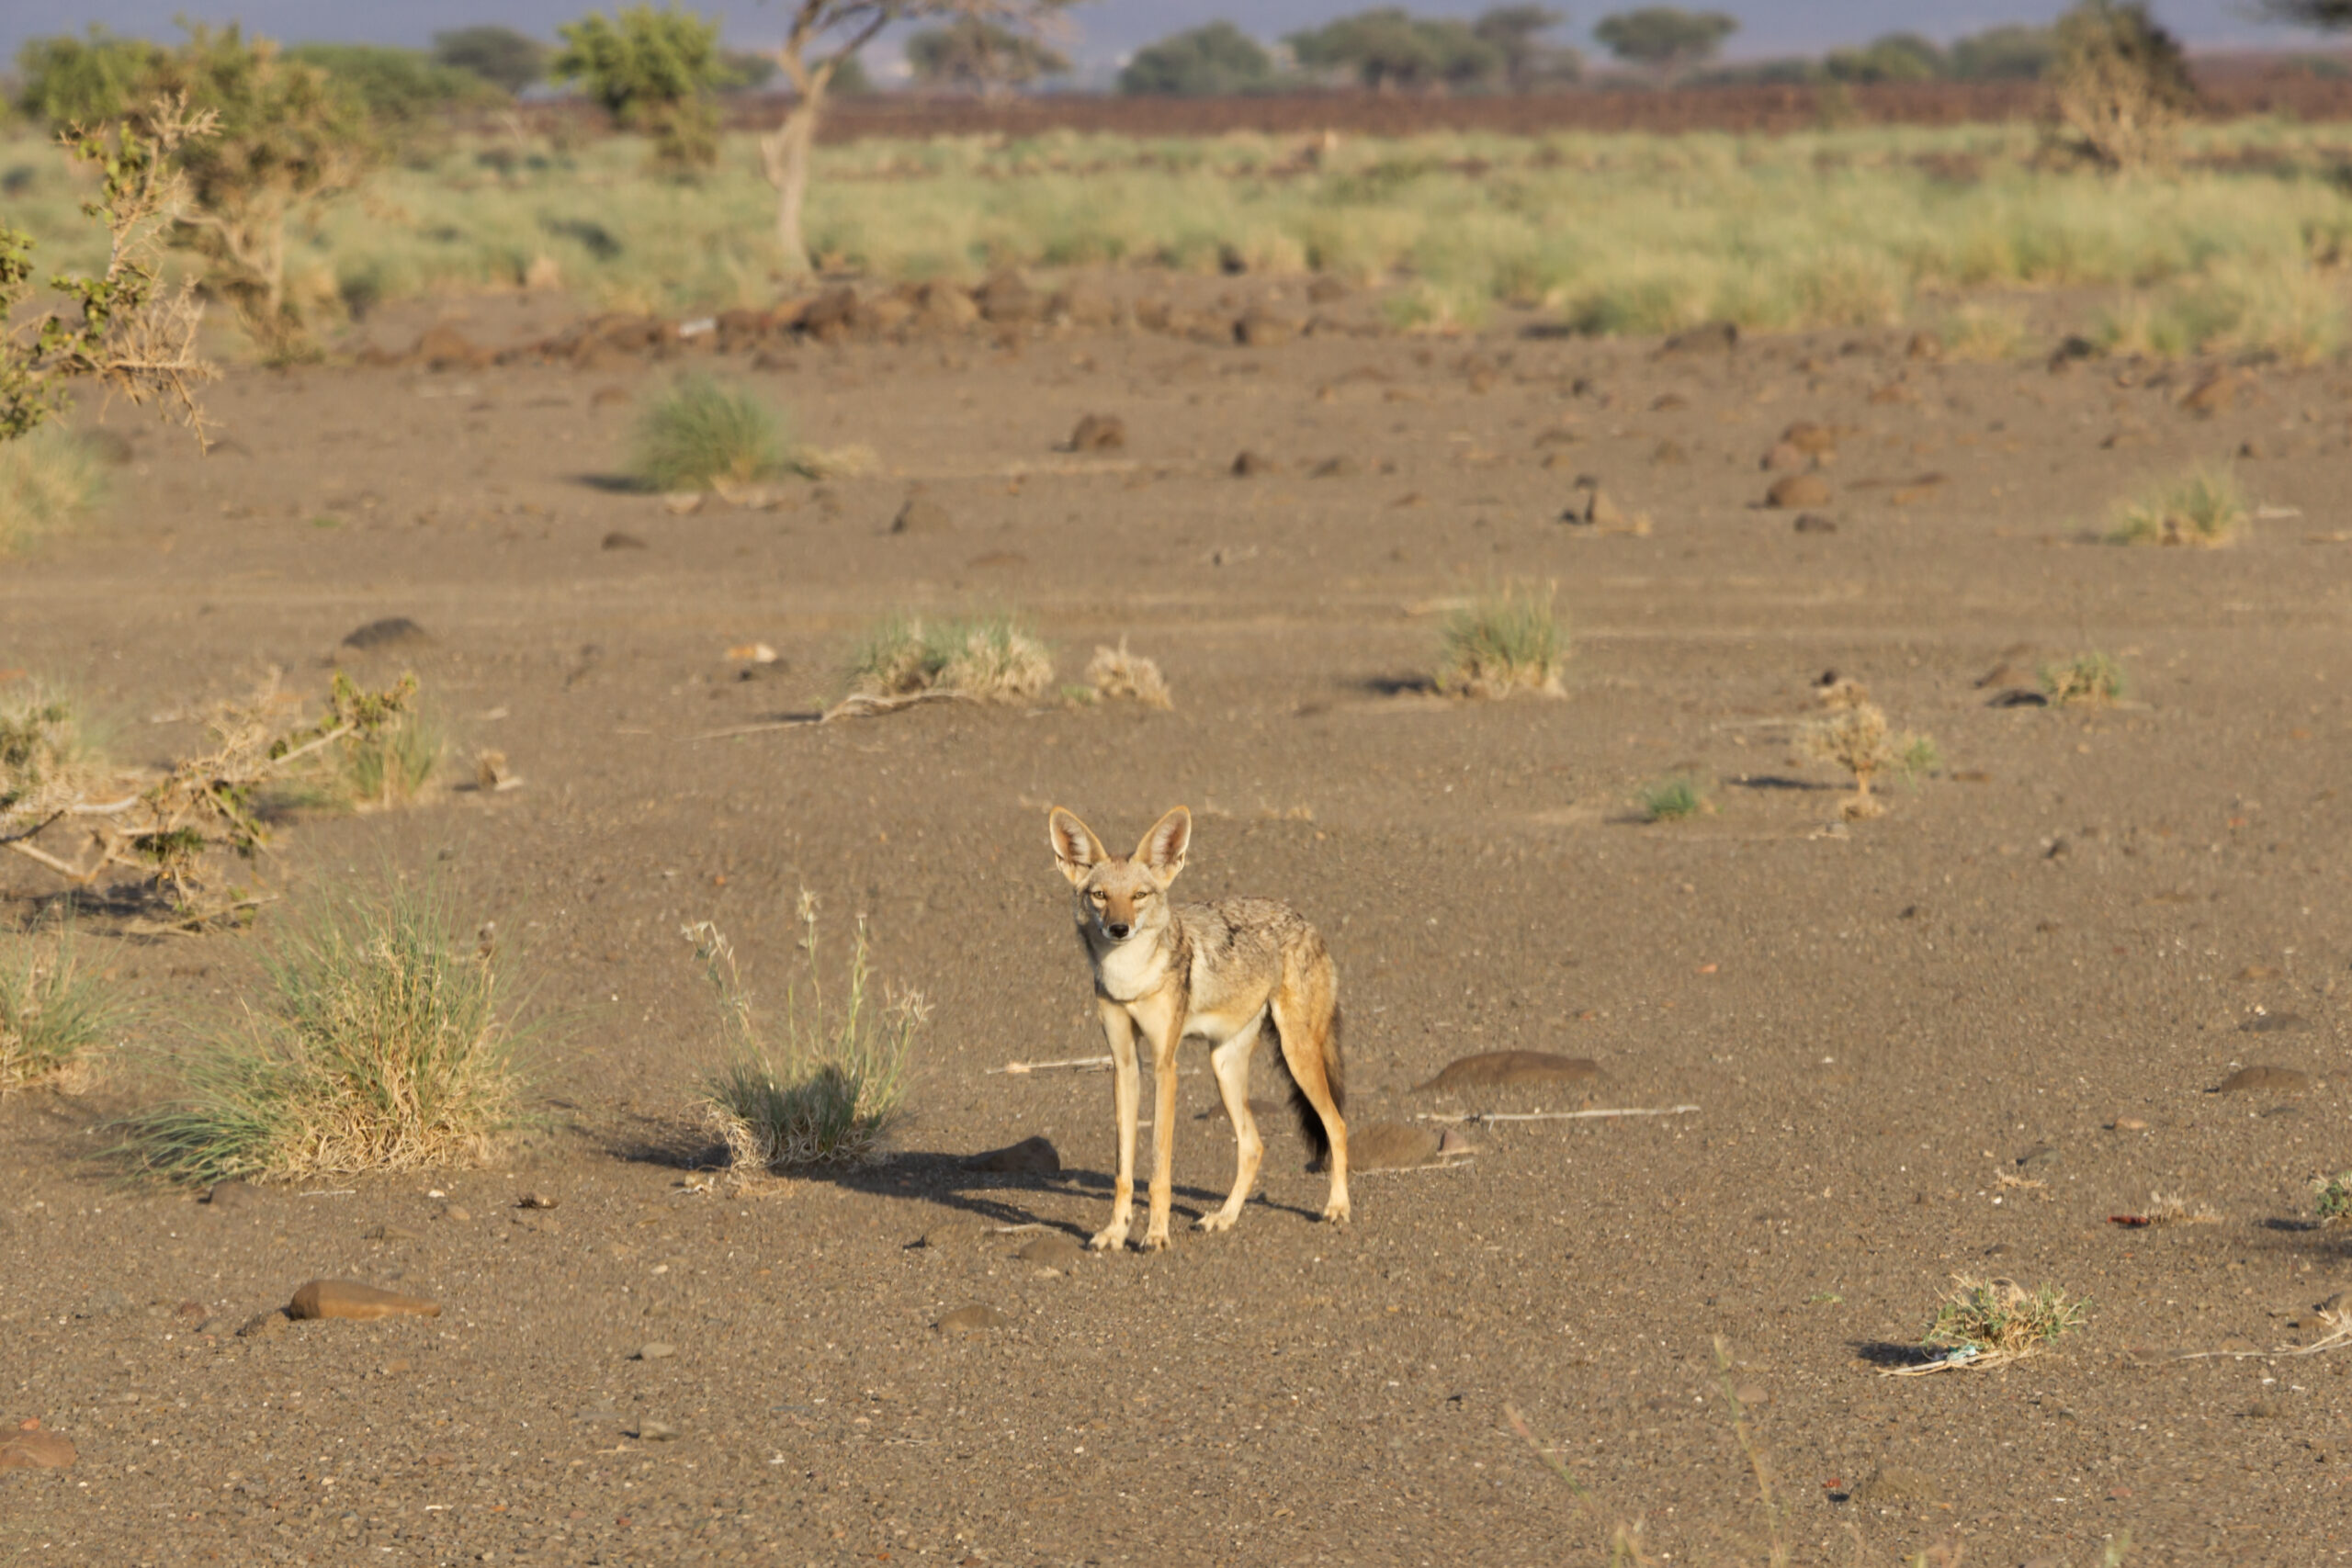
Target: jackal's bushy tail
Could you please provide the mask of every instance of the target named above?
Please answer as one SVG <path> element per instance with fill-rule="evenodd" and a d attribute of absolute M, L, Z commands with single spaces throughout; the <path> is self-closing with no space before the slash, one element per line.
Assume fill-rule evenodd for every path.
<path fill-rule="evenodd" d="M 1290 1067 L 1285 1050 L 1278 1048 L 1274 1055 L 1289 1085 L 1289 1098 L 1302 1134 L 1312 1152 L 1310 1168 L 1320 1168 L 1328 1165 L 1331 1149 L 1330 1133 Z M 1341 1016 L 1335 1003 L 1322 1039 L 1320 1054 L 1324 1077 L 1335 1110 L 1345 1111 L 1344 1067 L 1341 1052 Z"/>

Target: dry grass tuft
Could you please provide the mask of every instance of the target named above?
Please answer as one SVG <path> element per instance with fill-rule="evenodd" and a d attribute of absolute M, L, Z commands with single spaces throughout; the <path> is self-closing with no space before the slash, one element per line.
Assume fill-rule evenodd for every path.
<path fill-rule="evenodd" d="M 62 924 L 47 936 L 38 932 L 0 941 L 0 1100 L 25 1089 L 46 1086 L 73 1096 L 95 1084 L 102 1068 L 108 1038 L 128 1010 L 102 978 L 79 968 L 71 927 Z"/>
<path fill-rule="evenodd" d="M 2063 705 L 2104 705 L 2121 700 L 2127 686 L 2121 667 L 2116 660 L 2103 652 L 2092 651 L 2075 656 L 2067 660 L 2042 664 L 2037 673 L 2041 687 L 2052 702 Z"/>
<path fill-rule="evenodd" d="M 1555 590 L 1551 585 L 1514 584 L 1459 609 L 1451 615 L 1441 631 L 1441 660 L 1435 680 L 1439 690 L 1497 700 L 1523 690 L 1549 696 L 1563 695 L 1561 673 L 1568 653 L 1568 632 L 1553 607 Z"/>
<path fill-rule="evenodd" d="M 383 895 L 324 909 L 273 953 L 263 1011 L 205 1041 L 179 1066 L 182 1091 L 172 1102 L 129 1120 L 124 1151 L 142 1170 L 198 1185 L 233 1178 L 287 1180 L 438 1167 L 481 1160 L 516 1120 L 521 1084 L 512 1030 L 490 951 L 463 948 L 444 907 L 427 896 L 397 886 Z"/>
<path fill-rule="evenodd" d="M 1991 363 L 2018 358 L 2023 350 L 2028 328 L 2023 310 L 1970 302 L 1958 307 L 1943 323 L 1938 336 L 1944 355 L 1949 359 Z"/>
<path fill-rule="evenodd" d="M 2222 1223 L 2222 1215 L 2208 1204 L 2199 1202 L 2192 1206 L 2188 1201 L 2177 1195 L 2153 1191 L 2144 1217 L 2149 1225 L 2218 1224 Z"/>
<path fill-rule="evenodd" d="M 819 960 L 817 900 L 804 889 L 798 906 L 807 965 L 802 978 L 787 989 L 779 1033 L 763 1029 L 739 978 L 731 943 L 707 920 L 684 928 L 719 997 L 724 1059 L 704 1084 L 705 1116 L 727 1145 L 730 1171 L 740 1181 L 757 1182 L 778 1173 L 856 1164 L 870 1157 L 901 1112 L 912 1040 L 930 1014 L 921 995 L 910 991 L 876 998 L 863 919 L 857 923 L 841 999 L 829 1002 Z"/>
<path fill-rule="evenodd" d="M 2154 483 L 2139 496 L 2118 505 L 2109 541 L 2120 544 L 2149 544 L 2174 547 L 2218 547 L 2228 544 L 2245 529 L 2251 513 L 2235 475 L 2226 469 L 2199 467 L 2179 476 Z"/>
<path fill-rule="evenodd" d="M 2016 1361 L 2034 1353 L 2086 1321 L 2088 1304 L 2046 1284 L 2030 1292 L 2011 1280 L 1955 1276 L 1955 1290 L 1940 1305 L 1921 1344 L 1940 1353 L 1928 1362 L 1890 1370 L 1891 1375 L 1917 1375 L 1962 1368 L 1984 1368 Z"/>
<path fill-rule="evenodd" d="M 1869 700 L 1868 689 L 1859 682 L 1845 678 L 1819 690 L 1819 700 L 1830 711 L 1800 732 L 1800 745 L 1812 755 L 1844 769 L 1853 778 L 1857 792 L 1841 804 L 1840 814 L 1845 820 L 1862 820 L 1882 815 L 1885 808 L 1871 789 L 1879 774 L 1892 769 L 1913 780 L 1943 765 L 1941 752 L 1931 738 L 1917 732 L 1894 732 L 1883 711 Z"/>
<path fill-rule="evenodd" d="M 40 537 L 66 527 L 94 506 L 104 491 L 101 465 L 89 445 L 78 436 L 56 426 L 45 426 L 15 440 L 0 440 L 0 556 L 22 549 Z"/>
<path fill-rule="evenodd" d="M 885 621 L 860 647 L 850 668 L 851 697 L 900 701 L 938 695 L 1001 705 L 1036 700 L 1051 687 L 1054 669 L 1047 649 L 1012 615 L 998 615 L 930 622 L 917 616 L 895 615 Z"/>
<path fill-rule="evenodd" d="M 1132 700 L 1150 708 L 1172 710 L 1172 697 L 1156 660 L 1131 652 L 1125 636 L 1116 648 L 1098 646 L 1087 668 L 1086 677 L 1090 690 L 1102 700 Z"/>

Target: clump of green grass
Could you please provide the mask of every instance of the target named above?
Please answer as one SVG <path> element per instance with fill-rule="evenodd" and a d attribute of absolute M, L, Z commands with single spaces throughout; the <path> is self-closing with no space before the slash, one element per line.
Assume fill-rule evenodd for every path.
<path fill-rule="evenodd" d="M 2067 660 L 2041 664 L 2037 672 L 2041 687 L 2051 701 L 2061 705 L 2104 705 L 2121 700 L 2127 685 L 2120 661 L 2101 651 L 2080 653 Z"/>
<path fill-rule="evenodd" d="M 730 1169 L 739 1179 L 757 1181 L 774 1174 L 855 1164 L 870 1157 L 901 1113 L 913 1038 L 928 1019 L 928 1007 L 915 992 L 879 995 L 873 977 L 864 921 L 856 923 L 846 975 L 830 998 L 819 958 L 817 900 L 804 889 L 798 906 L 806 963 L 804 974 L 788 988 L 777 1028 L 764 1026 L 740 981 L 731 943 L 707 920 L 684 928 L 719 999 L 723 1057 L 704 1084 L 704 1113 L 726 1144 Z"/>
<path fill-rule="evenodd" d="M 1985 1280 L 1963 1275 L 1954 1277 L 1955 1291 L 1939 1305 L 1922 1342 L 1924 1348 L 1939 1353 L 1928 1362 L 1894 1370 L 1912 1374 L 1957 1368 L 1981 1368 L 2013 1362 L 2034 1353 L 2086 1321 L 2087 1303 L 2047 1284 L 2030 1292 L 2007 1279 Z"/>
<path fill-rule="evenodd" d="M 332 754 L 337 793 L 360 809 L 386 808 L 413 801 L 423 793 L 440 765 L 447 750 L 447 737 L 435 716 L 412 707 L 396 714 L 374 730 L 352 736 Z"/>
<path fill-rule="evenodd" d="M 2234 474 L 2224 468 L 2199 467 L 2178 476 L 2154 482 L 2138 496 L 2118 505 L 2109 538 L 2112 543 L 2217 547 L 2230 543 L 2249 522 L 2249 508 Z"/>
<path fill-rule="evenodd" d="M 889 616 L 869 635 L 854 654 L 850 670 L 851 697 L 888 704 L 939 694 L 996 704 L 1035 701 L 1051 688 L 1054 671 L 1048 650 L 1014 616 L 1001 614 L 937 621 L 904 615 Z"/>
<path fill-rule="evenodd" d="M 2320 1223 L 2329 1226 L 2352 1224 L 2352 1169 L 2329 1175 L 2324 1174 L 2312 1179 L 2311 1185 Z"/>
<path fill-rule="evenodd" d="M 748 485 L 776 477 L 791 468 L 792 453 L 779 412 L 754 393 L 723 385 L 706 374 L 694 372 L 654 399 L 639 419 L 630 474 L 646 488 L 665 492 L 700 491 L 722 485 Z"/>
<path fill-rule="evenodd" d="M 65 527 L 94 506 L 103 491 L 102 467 L 89 445 L 73 433 L 56 426 L 43 426 L 18 439 L 0 441 L 0 556 L 21 549 L 41 536 Z"/>
<path fill-rule="evenodd" d="M 129 1119 L 123 1151 L 140 1168 L 172 1179 L 198 1184 L 236 1178 L 287 1180 L 444 1166 L 484 1159 L 515 1122 L 522 1077 L 500 980 L 489 950 L 463 945 L 445 907 L 433 897 L 399 886 L 324 908 L 269 957 L 268 989 L 258 1012 L 206 1039 L 178 1063 L 179 1091 L 168 1103 Z"/>
<path fill-rule="evenodd" d="M 1688 773 L 1679 773 L 1645 784 L 1636 792 L 1635 799 L 1647 822 L 1679 821 L 1713 810 L 1703 780 Z"/>
<path fill-rule="evenodd" d="M 51 934 L 34 933 L 0 939 L 0 1099 L 28 1088 L 45 1086 L 76 1095 L 96 1081 L 112 1033 L 128 1010 L 102 976 L 87 973 L 80 966 L 70 925 L 60 924 Z"/>
<path fill-rule="evenodd" d="M 1944 758 L 1939 747 L 1933 738 L 1923 733 L 1907 731 L 1896 736 L 1894 742 L 1895 767 L 1915 785 L 1920 777 L 1931 774 L 1943 767 Z"/>
<path fill-rule="evenodd" d="M 1438 689 L 1496 700 L 1523 690 L 1552 696 L 1563 695 L 1561 673 L 1568 653 L 1568 630 L 1554 609 L 1554 588 L 1516 583 L 1453 612 L 1442 628 Z"/>

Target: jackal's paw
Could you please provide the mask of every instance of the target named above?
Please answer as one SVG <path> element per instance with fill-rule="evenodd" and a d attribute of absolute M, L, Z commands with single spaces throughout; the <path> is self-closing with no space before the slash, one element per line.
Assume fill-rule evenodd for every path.
<path fill-rule="evenodd" d="M 1148 1233 L 1140 1245 L 1140 1250 L 1148 1252 L 1158 1252 L 1169 1249 L 1171 1242 L 1168 1234 L 1164 1229 Z"/>
<path fill-rule="evenodd" d="M 1328 1203 L 1323 1213 L 1323 1219 L 1328 1223 L 1345 1225 L 1351 1219 L 1351 1207 L 1348 1201 L 1341 1199 Z"/>
<path fill-rule="evenodd" d="M 1205 1214 L 1194 1222 L 1194 1228 L 1205 1232 L 1223 1232 L 1233 1229 L 1238 1220 L 1238 1215 L 1226 1213 L 1220 1211 Z"/>
<path fill-rule="evenodd" d="M 1125 1243 L 1126 1230 L 1124 1225 L 1113 1225 L 1096 1234 L 1089 1240 L 1089 1248 L 1098 1252 L 1107 1252 L 1120 1250 Z"/>

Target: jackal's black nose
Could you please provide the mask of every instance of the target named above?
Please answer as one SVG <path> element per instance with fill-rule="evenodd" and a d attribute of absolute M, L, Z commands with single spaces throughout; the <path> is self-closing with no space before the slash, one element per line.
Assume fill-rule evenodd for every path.
<path fill-rule="evenodd" d="M 1106 922 L 1104 930 L 1113 940 L 1125 940 L 1128 935 L 1131 929 L 1130 925 L 1125 922 Z"/>

